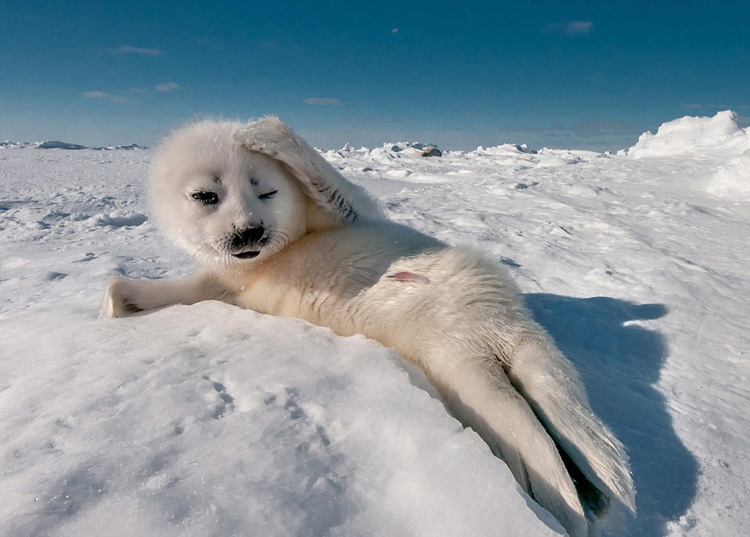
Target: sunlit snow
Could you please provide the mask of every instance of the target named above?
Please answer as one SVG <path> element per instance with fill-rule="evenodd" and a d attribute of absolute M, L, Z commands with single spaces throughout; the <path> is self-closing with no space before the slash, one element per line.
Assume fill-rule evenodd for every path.
<path fill-rule="evenodd" d="M 7 536 L 409 536 L 549 536 L 563 534 L 558 524 L 519 489 L 507 469 L 471 430 L 462 430 L 418 371 L 404 366 L 394 352 L 361 337 L 343 338 L 300 321 L 270 317 L 216 302 L 174 307 L 122 320 L 98 320 L 95 315 L 108 277 L 173 278 L 192 271 L 191 261 L 162 238 L 149 219 L 144 185 L 152 150 L 40 149 L 31 144 L 0 144 L 0 535 Z M 637 491 L 637 518 L 616 510 L 601 526 L 603 535 L 620 537 L 697 536 L 741 537 L 750 525 L 750 366 L 748 360 L 750 237 L 750 141 L 731 111 L 708 118 L 680 118 L 642 136 L 635 146 L 616 155 L 504 145 L 423 158 L 419 145 L 399 142 L 372 149 L 347 147 L 322 153 L 348 177 L 372 191 L 391 218 L 451 243 L 475 247 L 513 273 L 535 315 L 579 368 L 595 408 L 629 449 Z"/>

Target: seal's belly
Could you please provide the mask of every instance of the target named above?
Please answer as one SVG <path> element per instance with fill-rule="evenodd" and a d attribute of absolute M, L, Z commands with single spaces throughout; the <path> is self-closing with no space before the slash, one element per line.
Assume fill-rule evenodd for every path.
<path fill-rule="evenodd" d="M 499 319 L 526 319 L 526 313 L 513 285 L 498 267 L 470 251 L 451 247 L 395 224 L 384 229 L 352 226 L 331 232 L 312 234 L 289 246 L 276 256 L 244 275 L 236 289 L 235 302 L 240 306 L 279 316 L 299 318 L 320 326 L 324 326 L 343 336 L 361 334 L 394 348 L 405 358 L 419 364 L 421 356 L 433 341 L 462 341 L 466 334 L 496 333 Z M 510 340 L 521 336 L 508 332 L 504 337 Z"/>
<path fill-rule="evenodd" d="M 407 228 L 390 224 L 386 226 L 351 226 L 333 231 L 311 234 L 290 245 L 274 257 L 233 283 L 237 304 L 243 307 L 279 316 L 300 318 L 315 324 L 328 327 L 341 335 L 362 334 L 380 340 L 376 335 L 383 316 L 391 314 L 399 300 L 406 300 L 421 287 L 431 285 L 430 277 L 424 273 L 427 267 L 415 267 L 416 260 L 427 258 L 446 248 L 442 243 Z"/>

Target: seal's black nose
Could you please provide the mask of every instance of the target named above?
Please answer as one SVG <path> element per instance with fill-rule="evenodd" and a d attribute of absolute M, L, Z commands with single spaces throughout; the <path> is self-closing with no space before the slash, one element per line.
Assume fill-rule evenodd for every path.
<path fill-rule="evenodd" d="M 263 237 L 265 233 L 265 228 L 262 226 L 255 226 L 257 227 L 252 227 L 241 230 L 237 230 L 233 236 L 231 242 L 232 247 L 237 248 L 241 248 L 247 245 L 254 244 L 260 241 Z"/>

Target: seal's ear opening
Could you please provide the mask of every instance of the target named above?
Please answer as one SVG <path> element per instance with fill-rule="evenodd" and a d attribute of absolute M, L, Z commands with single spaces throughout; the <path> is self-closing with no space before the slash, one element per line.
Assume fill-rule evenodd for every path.
<path fill-rule="evenodd" d="M 333 217 L 339 223 L 351 223 L 361 220 L 383 219 L 382 214 L 376 202 L 360 187 L 347 180 L 311 146 L 289 127 L 276 118 L 268 116 L 251 123 L 244 129 L 235 134 L 235 138 L 246 150 L 267 155 L 282 163 L 303 186 L 305 191 L 317 206 Z"/>

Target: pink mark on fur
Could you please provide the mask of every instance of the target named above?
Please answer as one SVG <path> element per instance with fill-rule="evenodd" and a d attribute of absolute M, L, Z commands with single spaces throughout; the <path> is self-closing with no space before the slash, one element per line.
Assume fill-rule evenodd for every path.
<path fill-rule="evenodd" d="M 389 277 L 401 282 L 409 282 L 430 283 L 430 281 L 427 277 L 416 274 L 406 271 L 402 271 L 389 276 Z"/>

